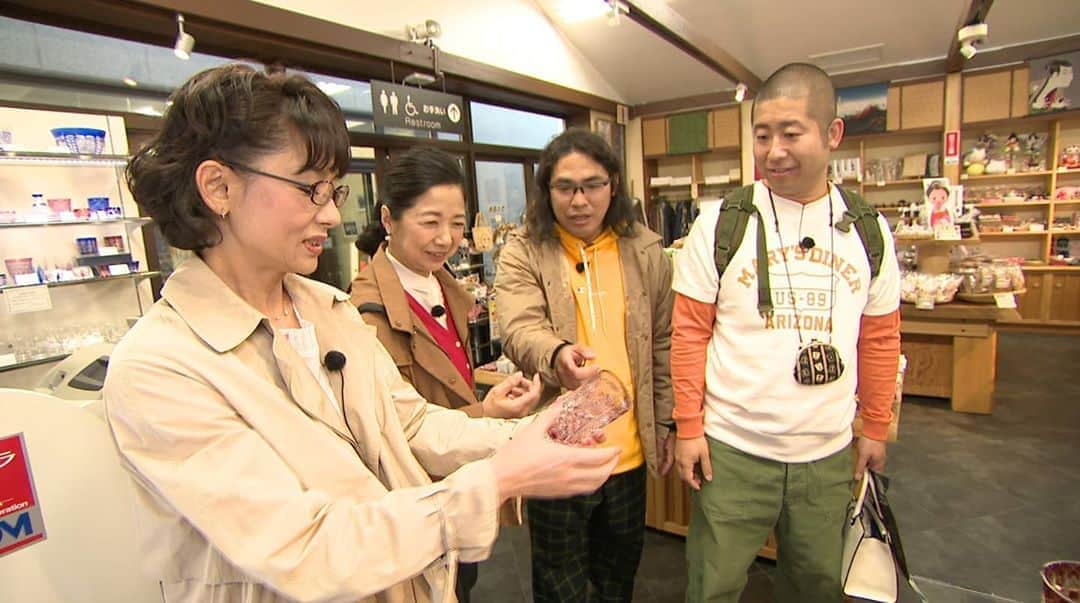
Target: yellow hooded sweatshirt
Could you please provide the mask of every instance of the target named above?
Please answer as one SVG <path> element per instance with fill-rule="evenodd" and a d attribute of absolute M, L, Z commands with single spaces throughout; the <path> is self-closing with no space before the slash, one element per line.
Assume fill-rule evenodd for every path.
<path fill-rule="evenodd" d="M 593 362 L 602 368 L 612 372 L 622 381 L 630 396 L 631 410 L 605 428 L 605 447 L 621 447 L 620 459 L 613 473 L 622 473 L 638 467 L 645 462 L 634 407 L 634 387 L 626 343 L 626 302 L 617 236 L 607 228 L 589 245 L 556 224 L 556 228 L 565 257 L 569 265 L 570 287 L 575 299 L 577 323 L 577 342 L 592 349 L 596 356 Z"/>

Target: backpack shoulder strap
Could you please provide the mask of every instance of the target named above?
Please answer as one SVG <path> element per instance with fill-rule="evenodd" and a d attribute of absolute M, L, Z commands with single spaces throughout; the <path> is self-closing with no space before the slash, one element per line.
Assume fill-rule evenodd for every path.
<path fill-rule="evenodd" d="M 714 258 L 717 270 L 718 281 L 722 276 L 725 270 L 738 249 L 744 237 L 746 227 L 750 217 L 757 212 L 753 204 L 753 194 L 754 184 L 749 184 L 736 189 L 726 194 L 718 216 L 715 229 Z"/>
<path fill-rule="evenodd" d="M 879 274 L 883 259 L 884 251 L 884 241 L 878 220 L 878 211 L 864 200 L 858 193 L 837 187 L 847 208 L 842 219 L 835 226 L 839 231 L 848 232 L 853 224 L 863 245 L 869 261 L 872 279 Z"/>

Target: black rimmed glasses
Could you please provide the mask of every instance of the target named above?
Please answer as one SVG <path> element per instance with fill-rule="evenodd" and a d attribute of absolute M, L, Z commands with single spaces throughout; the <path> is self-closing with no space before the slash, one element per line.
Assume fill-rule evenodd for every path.
<path fill-rule="evenodd" d="M 579 183 L 571 181 L 557 181 L 550 184 L 549 188 L 552 193 L 562 199 L 571 199 L 580 191 L 589 199 L 596 199 L 606 188 L 610 184 L 610 180 L 595 179 Z"/>
<path fill-rule="evenodd" d="M 314 205 L 321 207 L 333 200 L 335 206 L 339 208 L 345 204 L 350 192 L 350 186 L 343 184 L 335 187 L 331 180 L 321 180 L 311 184 L 306 183 L 256 169 L 236 162 L 220 160 L 224 164 L 232 168 L 271 178 L 288 183 L 308 194 L 311 201 Z"/>

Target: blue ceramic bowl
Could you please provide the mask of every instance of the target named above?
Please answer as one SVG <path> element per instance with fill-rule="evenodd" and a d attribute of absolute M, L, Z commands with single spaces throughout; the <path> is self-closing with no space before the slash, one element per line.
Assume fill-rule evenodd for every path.
<path fill-rule="evenodd" d="M 72 128 L 56 128 L 51 130 L 56 145 L 66 148 L 72 153 L 83 154 L 99 154 L 104 151 L 106 131 L 98 129 L 90 128 L 70 127 Z"/>

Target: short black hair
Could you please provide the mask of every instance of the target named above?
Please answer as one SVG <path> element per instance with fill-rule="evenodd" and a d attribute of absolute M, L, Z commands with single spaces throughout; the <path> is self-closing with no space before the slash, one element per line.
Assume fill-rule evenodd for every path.
<path fill-rule="evenodd" d="M 394 158 L 390 166 L 381 180 L 382 196 L 368 225 L 355 242 L 356 248 L 370 256 L 374 256 L 387 234 L 381 220 L 380 206 L 386 206 L 394 219 L 399 219 L 405 211 L 415 206 L 417 199 L 433 187 L 441 185 L 454 185 L 464 189 L 464 176 L 458 160 L 444 151 L 429 147 L 413 147 Z"/>
<path fill-rule="evenodd" d="M 556 220 L 551 203 L 550 184 L 555 165 L 564 157 L 574 152 L 579 152 L 598 163 L 609 173 L 612 199 L 603 222 L 604 226 L 610 228 L 619 236 L 627 236 L 633 233 L 635 221 L 632 202 L 628 195 L 622 169 L 622 163 L 611 147 L 601 136 L 581 128 L 571 128 L 550 141 L 541 154 L 536 175 L 534 197 L 528 204 L 525 219 L 529 236 L 535 241 L 539 242 L 556 236 L 554 227 Z"/>
<path fill-rule="evenodd" d="M 791 63 L 781 67 L 769 76 L 755 96 L 753 103 L 753 115 L 759 102 L 780 98 L 806 98 L 808 115 L 817 122 L 824 137 L 829 126 L 836 117 L 836 92 L 829 75 L 818 66 L 806 63 Z"/>
<path fill-rule="evenodd" d="M 339 178 L 348 172 L 350 161 L 349 137 L 342 112 L 336 102 L 303 76 L 281 72 L 265 73 L 245 64 L 227 64 L 199 72 L 172 93 L 160 132 L 133 156 L 126 170 L 128 185 L 137 204 L 155 222 L 170 245 L 181 249 L 197 251 L 217 245 L 221 240 L 218 218 L 202 200 L 195 181 L 196 168 L 204 161 L 211 159 L 248 165 L 262 155 L 285 149 L 298 137 L 306 151 L 306 161 L 298 173 L 313 169 L 330 170 Z"/>

